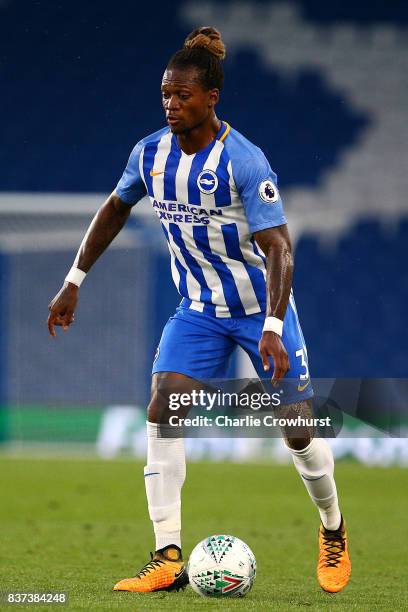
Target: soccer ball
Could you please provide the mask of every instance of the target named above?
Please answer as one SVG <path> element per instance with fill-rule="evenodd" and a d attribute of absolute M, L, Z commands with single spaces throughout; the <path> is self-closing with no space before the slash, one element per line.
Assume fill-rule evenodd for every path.
<path fill-rule="evenodd" d="M 242 597 L 250 591 L 256 576 L 256 562 L 255 557 L 248 545 L 238 538 L 230 535 L 212 535 L 199 543 L 191 553 L 188 564 L 188 572 L 190 584 L 195 591 L 204 597 Z"/>

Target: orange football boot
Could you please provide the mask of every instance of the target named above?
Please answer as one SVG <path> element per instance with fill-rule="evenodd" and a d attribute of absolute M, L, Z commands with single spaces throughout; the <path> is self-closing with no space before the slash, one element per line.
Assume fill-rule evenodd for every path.
<path fill-rule="evenodd" d="M 321 524 L 319 531 L 319 556 L 317 568 L 317 573 L 318 581 L 322 589 L 328 592 L 335 593 L 340 591 L 348 584 L 351 572 L 351 564 L 348 552 L 348 546 L 347 535 L 344 521 L 342 517 L 339 529 L 334 531 L 328 530 Z"/>
<path fill-rule="evenodd" d="M 169 546 L 155 552 L 155 556 L 151 553 L 151 561 L 144 566 L 134 578 L 126 578 L 118 582 L 113 588 L 113 590 L 145 593 L 164 590 L 167 591 L 178 590 L 185 587 L 188 582 L 188 574 L 182 558 L 181 551 L 177 546 Z"/>

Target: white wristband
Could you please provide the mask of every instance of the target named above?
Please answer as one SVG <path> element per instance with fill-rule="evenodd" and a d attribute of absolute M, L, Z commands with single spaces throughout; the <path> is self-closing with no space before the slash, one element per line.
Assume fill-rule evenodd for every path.
<path fill-rule="evenodd" d="M 282 336 L 283 328 L 283 321 L 275 317 L 271 316 L 265 318 L 265 320 L 263 328 L 263 332 L 267 331 L 271 331 L 274 332 L 280 336 Z"/>
<path fill-rule="evenodd" d="M 75 285 L 79 288 L 81 285 L 86 275 L 86 272 L 85 272 L 74 266 L 73 266 L 68 273 L 65 279 L 65 282 L 67 282 L 71 283 Z"/>

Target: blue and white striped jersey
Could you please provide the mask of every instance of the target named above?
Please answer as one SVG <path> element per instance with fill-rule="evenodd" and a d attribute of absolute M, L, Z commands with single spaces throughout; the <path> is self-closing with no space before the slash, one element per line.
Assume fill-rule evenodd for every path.
<path fill-rule="evenodd" d="M 282 204 L 277 187 L 277 179 L 262 151 L 223 121 L 221 129 L 213 141 L 204 149 L 188 156 L 179 147 L 177 138 L 167 127 L 141 140 L 132 151 L 126 168 L 116 188 L 116 193 L 123 202 L 133 206 L 147 193 L 161 223 L 169 248 L 173 279 L 182 298 L 181 306 L 219 317 L 238 317 L 264 311 L 266 307 L 265 259 L 258 249 L 253 238 L 254 232 L 286 223 Z"/>

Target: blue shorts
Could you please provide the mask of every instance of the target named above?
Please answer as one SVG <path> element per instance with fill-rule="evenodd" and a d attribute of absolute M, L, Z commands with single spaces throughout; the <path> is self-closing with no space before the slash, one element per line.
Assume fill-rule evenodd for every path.
<path fill-rule="evenodd" d="M 273 361 L 269 371 L 265 373 L 258 349 L 258 343 L 261 337 L 265 316 L 263 312 L 243 317 L 231 318 L 217 318 L 194 310 L 178 307 L 175 313 L 165 325 L 153 364 L 152 374 L 160 372 L 174 372 L 183 374 L 197 380 L 223 379 L 227 377 L 230 358 L 237 346 L 241 347 L 249 356 L 259 377 L 264 380 L 271 377 L 273 372 Z M 290 369 L 285 377 L 285 383 L 282 387 L 282 405 L 304 400 L 313 397 L 313 391 L 309 375 L 307 352 L 292 294 L 284 320 L 282 340 L 289 357 Z"/>

